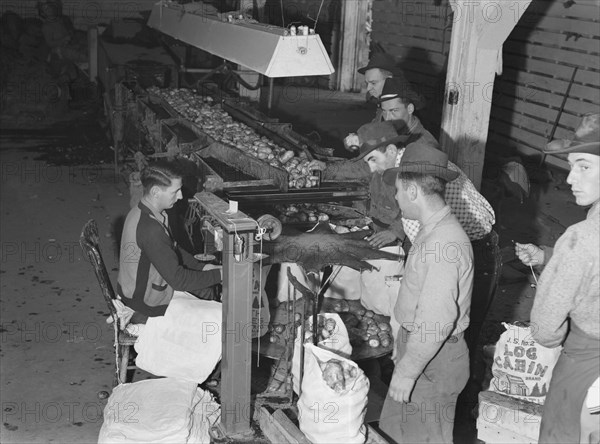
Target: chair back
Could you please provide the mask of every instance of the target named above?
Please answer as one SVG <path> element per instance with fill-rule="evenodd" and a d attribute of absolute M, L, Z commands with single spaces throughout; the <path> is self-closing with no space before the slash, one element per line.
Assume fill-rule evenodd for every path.
<path fill-rule="evenodd" d="M 94 219 L 90 219 L 83 227 L 80 237 L 80 245 L 85 255 L 92 265 L 99 283 L 101 291 L 111 315 L 118 324 L 118 318 L 116 309 L 112 302 L 117 298 L 99 248 L 99 237 L 97 224 Z M 118 325 L 119 329 L 122 326 Z"/>

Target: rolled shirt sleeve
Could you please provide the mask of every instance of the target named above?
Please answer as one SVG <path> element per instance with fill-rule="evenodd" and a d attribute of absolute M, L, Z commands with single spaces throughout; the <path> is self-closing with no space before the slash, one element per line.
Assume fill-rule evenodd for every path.
<path fill-rule="evenodd" d="M 582 288 L 589 282 L 592 271 L 593 262 L 587 262 L 581 257 L 581 253 L 584 249 L 576 231 L 569 229 L 558 240 L 554 249 L 557 254 L 552 254 L 539 280 L 531 314 L 531 325 L 533 336 L 539 343 L 547 347 L 558 347 L 564 340 L 568 330 L 567 318 L 576 304 L 578 296 L 583 293 Z"/>

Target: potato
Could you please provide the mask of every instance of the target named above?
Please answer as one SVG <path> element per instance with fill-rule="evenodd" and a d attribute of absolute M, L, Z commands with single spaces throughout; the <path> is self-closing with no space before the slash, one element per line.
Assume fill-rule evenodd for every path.
<path fill-rule="evenodd" d="M 342 366 L 340 361 L 333 359 L 326 363 L 324 368 L 322 371 L 323 378 L 329 387 L 338 392 L 342 392 L 345 388 L 344 370 Z"/>
<path fill-rule="evenodd" d="M 332 332 L 334 331 L 337 325 L 335 319 L 329 318 L 327 318 L 324 323 L 324 326 L 327 331 Z"/>
<path fill-rule="evenodd" d="M 381 321 L 378 325 L 379 329 L 382 331 L 391 331 L 391 327 L 388 323 L 382 322 Z"/>
<path fill-rule="evenodd" d="M 371 337 L 368 341 L 369 346 L 373 348 L 376 348 L 380 346 L 381 344 L 379 338 L 375 337 Z"/>
<path fill-rule="evenodd" d="M 373 318 L 374 314 L 375 313 L 371 310 L 366 310 L 364 314 L 365 317 Z"/>

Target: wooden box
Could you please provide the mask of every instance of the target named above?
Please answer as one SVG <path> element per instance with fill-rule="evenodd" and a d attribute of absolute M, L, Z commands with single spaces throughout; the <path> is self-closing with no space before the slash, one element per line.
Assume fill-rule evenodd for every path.
<path fill-rule="evenodd" d="M 173 118 L 169 119 L 164 119 L 160 121 L 160 148 L 161 152 L 166 152 L 172 155 L 178 155 L 180 154 L 187 155 L 204 148 L 213 143 L 215 141 L 206 134 L 196 125 L 183 118 Z"/>
<path fill-rule="evenodd" d="M 139 97 L 136 99 L 138 116 L 139 120 L 147 127 L 152 127 L 158 125 L 162 120 L 175 118 L 179 117 L 179 114 L 161 98 L 152 95 L 148 95 L 144 97 Z"/>
<path fill-rule="evenodd" d="M 477 420 L 477 438 L 487 443 L 517 443 L 524 444 L 537 443 L 543 410 L 543 405 L 527 402 L 498 393 L 489 391 L 484 391 L 479 394 L 479 412 Z"/>

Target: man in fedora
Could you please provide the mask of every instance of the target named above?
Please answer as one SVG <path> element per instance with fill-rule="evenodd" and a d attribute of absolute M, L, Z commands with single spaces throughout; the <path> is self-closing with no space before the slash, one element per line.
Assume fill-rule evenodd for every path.
<path fill-rule="evenodd" d="M 428 142 L 406 148 L 399 166 L 385 171 L 383 177 L 386 184 L 396 188 L 395 197 L 404 217 L 418 221 L 421 226 L 406 260 L 405 269 L 393 315 L 400 326 L 395 342 L 395 366 L 379 422 L 381 430 L 398 443 L 452 443 L 455 401 L 469 378 L 469 355 L 463 332 L 468 327 L 470 303 L 474 272 L 472 248 L 467 235 L 445 200 L 446 187 L 459 177 L 459 172 L 449 167 L 447 155 Z"/>
<path fill-rule="evenodd" d="M 600 373 L 600 286 L 600 114 L 589 114 L 584 116 L 571 139 L 551 141 L 545 149 L 545 154 L 566 154 L 571 169 L 566 181 L 571 187 L 577 206 L 590 207 L 586 219 L 570 227 L 557 241 L 554 249 L 542 249 L 531 244 L 516 244 L 516 253 L 525 265 L 546 265 L 538 283 L 531 315 L 533 338 L 546 347 L 565 345 L 553 371 L 544 406 L 538 443 L 597 442 L 600 435 L 600 425 L 597 414 L 591 414 L 586 401 L 590 388 Z"/>

